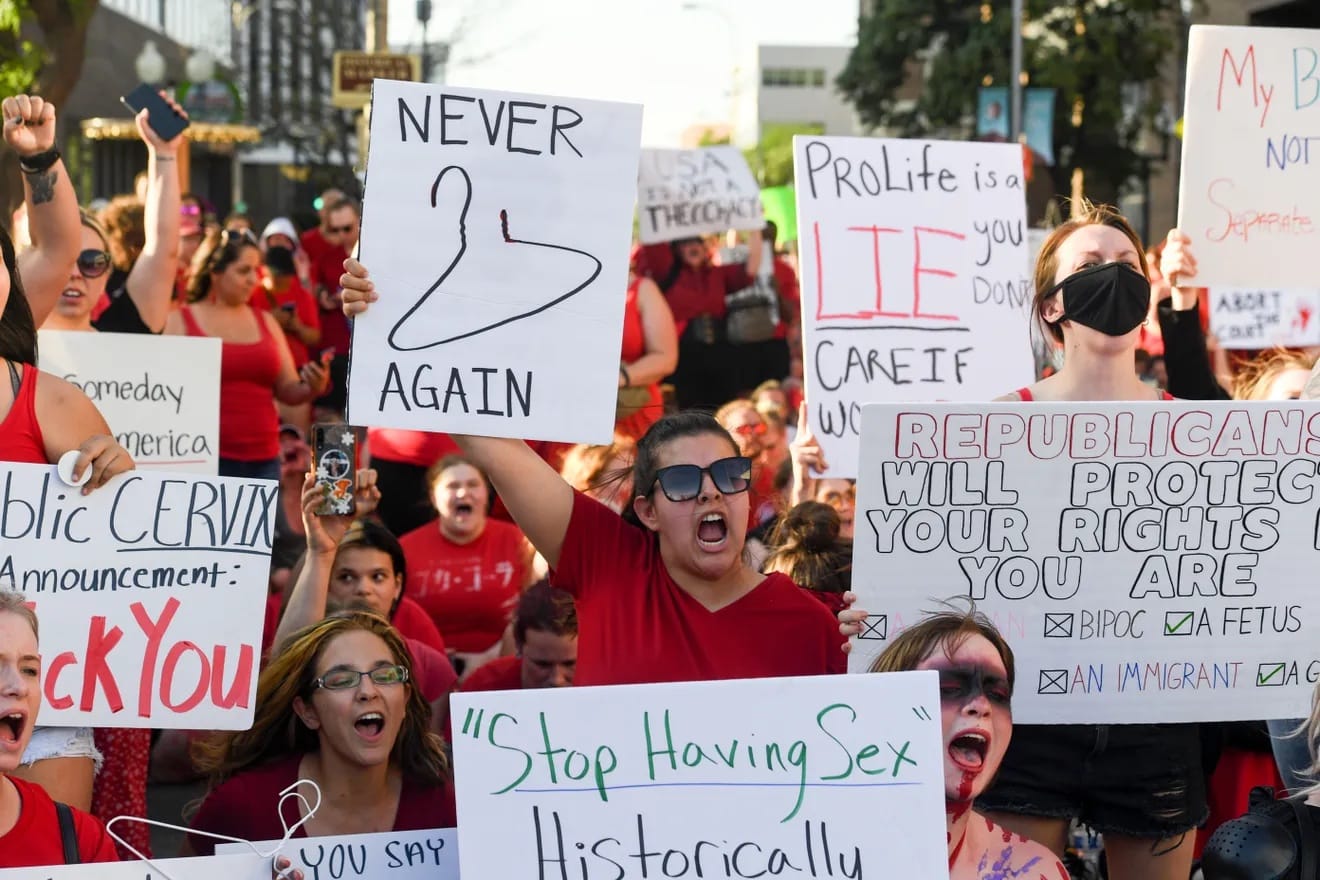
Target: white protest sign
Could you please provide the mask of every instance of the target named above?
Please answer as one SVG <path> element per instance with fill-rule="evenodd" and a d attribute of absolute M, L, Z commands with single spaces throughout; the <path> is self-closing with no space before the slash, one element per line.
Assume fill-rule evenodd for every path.
<path fill-rule="evenodd" d="M 639 241 L 648 245 L 731 230 L 761 230 L 765 224 L 759 187 L 742 153 L 735 146 L 722 145 L 691 149 L 647 149 L 642 151 L 638 179 Z"/>
<path fill-rule="evenodd" d="M 120 443 L 132 455 L 138 467 L 201 474 L 218 473 L 219 397 L 221 339 L 208 338 L 43 330 L 39 332 L 39 368 L 67 380 L 84 391 L 105 418 Z"/>
<path fill-rule="evenodd" d="M 508 692 L 456 693 L 453 698 L 455 769 L 462 876 L 479 878 L 678 877 L 732 878 L 793 873 L 800 876 L 947 878 L 942 735 L 936 676 L 929 671 L 860 677 L 832 676 Z"/>
<path fill-rule="evenodd" d="M 1320 31 L 1295 28 L 1196 26 L 1190 32 L 1179 203 L 1179 227 L 1193 239 L 1198 264 L 1197 285 L 1212 287 L 1304 287 L 1315 284 L 1313 257 L 1320 239 L 1315 213 L 1320 207 Z"/>
<path fill-rule="evenodd" d="M 92 876 L 99 880 L 269 880 L 273 876 L 272 859 L 250 854 L 164 859 L 156 859 L 151 862 L 137 861 L 75 865 L 67 865 L 0 869 L 0 880 L 84 880 Z"/>
<path fill-rule="evenodd" d="M 615 418 L 619 355 L 641 122 L 641 106 L 377 80 L 374 85 L 370 151 L 360 251 L 381 298 L 354 325 L 348 404 L 353 424 L 572 442 L 608 443 Z"/>
<path fill-rule="evenodd" d="M 43 670 L 42 725 L 247 730 L 253 719 L 278 484 L 272 481 L 198 477 L 142 471 L 122 475 L 86 496 L 60 482 L 55 467 L 0 463 L 0 584 L 21 592 L 39 615 Z"/>
<path fill-rule="evenodd" d="M 1022 723 L 1121 723 L 1217 721 L 1305 716 L 1320 672 L 1320 603 L 1313 601 L 1320 504 L 1320 405 L 1307 403 L 1153 402 L 1136 403 L 879 405 L 866 407 L 853 582 L 859 605 L 871 613 L 849 659 L 852 670 L 863 670 L 893 637 L 943 600 L 968 596 L 995 621 L 1015 651 L 1017 671 L 1013 718 Z"/>
<path fill-rule="evenodd" d="M 368 878 L 372 880 L 458 880 L 459 872 L 457 833 L 453 828 L 423 831 L 406 831 L 291 839 L 283 844 L 280 855 L 289 857 L 294 867 L 303 871 L 305 879 L 347 877 Z M 216 845 L 217 854 L 245 852 L 247 848 L 245 844 L 230 843 Z M 268 852 L 280 845 L 280 841 L 253 842 L 259 851 Z"/>
<path fill-rule="evenodd" d="M 1034 366 L 1027 317 L 1032 296 L 1026 229 L 1022 151 L 1019 145 L 802 136 L 794 137 L 804 338 L 803 348 L 810 424 L 826 455 L 831 476 L 856 477 L 862 405 L 879 400 L 987 400 L 1034 381 Z"/>
<path fill-rule="evenodd" d="M 1320 289 L 1279 290 L 1257 289 L 1250 290 L 1216 289 L 1210 291 L 1210 328 L 1223 348 L 1253 350 L 1277 346 L 1292 347 L 1306 347 L 1320 345 Z"/>

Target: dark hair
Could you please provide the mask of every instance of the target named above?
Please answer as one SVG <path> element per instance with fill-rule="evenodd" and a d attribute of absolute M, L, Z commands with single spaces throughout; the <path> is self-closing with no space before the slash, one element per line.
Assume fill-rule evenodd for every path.
<path fill-rule="evenodd" d="M 691 241 L 702 242 L 700 236 L 690 236 L 675 240 L 670 242 L 671 261 L 668 271 L 662 278 L 656 279 L 657 285 L 662 292 L 667 292 L 676 283 L 686 266 L 681 257 L 681 249 L 684 244 Z"/>
<path fill-rule="evenodd" d="M 525 644 L 527 630 L 541 631 L 561 636 L 576 636 L 578 632 L 578 622 L 574 600 L 571 594 L 551 586 L 546 579 L 542 579 L 522 593 L 514 615 L 513 634 L 516 645 L 520 648 Z"/>
<path fill-rule="evenodd" d="M 485 471 L 470 459 L 461 454 L 453 453 L 442 457 L 428 468 L 425 477 L 427 489 L 433 505 L 436 485 L 444 472 L 450 468 L 462 465 L 466 465 L 476 470 L 481 477 L 487 489 L 487 501 L 485 513 L 489 515 L 493 509 L 496 494 L 493 484 Z"/>
<path fill-rule="evenodd" d="M 730 445 L 733 455 L 740 454 L 739 448 L 733 437 L 711 414 L 700 411 L 688 411 L 664 416 L 651 425 L 637 443 L 633 469 L 633 497 L 649 497 L 654 488 L 660 450 L 670 442 L 686 437 L 710 435 L 723 439 Z M 641 525 L 632 504 L 626 504 L 622 515 L 625 520 L 635 525 Z"/>
<path fill-rule="evenodd" d="M 819 502 L 807 501 L 799 504 L 787 512 L 774 529 L 771 542 L 776 548 L 764 564 L 764 570 L 782 572 L 802 587 L 827 593 L 843 593 L 851 589 L 852 542 L 840 537 L 841 522 L 837 512 L 832 507 Z"/>
<path fill-rule="evenodd" d="M 1002 660 L 1010 688 L 1014 685 L 1015 667 L 1012 649 L 991 621 L 969 601 L 965 610 L 950 610 L 931 614 L 893 638 L 872 665 L 869 672 L 911 671 L 942 645 L 947 654 L 956 650 L 966 638 L 976 635 L 984 637 L 992 644 Z"/>
<path fill-rule="evenodd" d="M 767 219 L 762 232 L 763 237 L 769 245 L 772 252 L 776 242 L 778 230 L 777 224 L 772 220 Z"/>
<path fill-rule="evenodd" d="M 245 249 L 250 248 L 260 251 L 255 239 L 226 229 L 216 229 L 207 233 L 193 258 L 187 290 L 189 303 L 195 303 L 206 299 L 210 292 L 212 274 L 224 272 L 236 261 Z"/>
<path fill-rule="evenodd" d="M 34 318 L 19 276 L 14 245 L 6 231 L 0 226 L 0 256 L 9 279 L 9 293 L 0 317 L 0 358 L 16 363 L 24 364 L 35 368 L 37 363 L 37 330 Z"/>
<path fill-rule="evenodd" d="M 361 519 L 352 523 L 340 541 L 336 551 L 336 565 L 338 561 L 338 553 L 351 549 L 368 549 L 383 552 L 390 556 L 395 576 L 402 585 L 389 613 L 391 618 L 402 599 L 404 592 L 403 586 L 406 582 L 406 556 L 400 543 L 391 531 L 376 521 L 368 519 Z"/>

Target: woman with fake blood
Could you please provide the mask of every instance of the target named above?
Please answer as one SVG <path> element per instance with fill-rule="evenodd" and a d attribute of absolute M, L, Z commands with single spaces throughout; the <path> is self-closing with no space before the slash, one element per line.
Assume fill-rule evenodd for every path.
<path fill-rule="evenodd" d="M 555 584 L 576 596 L 580 629 L 576 686 L 802 675 L 844 671 L 845 664 L 831 614 L 783 574 L 762 575 L 743 561 L 752 466 L 726 429 L 704 412 L 662 417 L 637 441 L 632 496 L 623 516 L 573 489 L 522 441 L 481 437 L 454 437 L 468 457 L 490 477 L 520 528 L 555 571 Z M 345 313 L 360 314 L 378 297 L 363 265 L 350 259 L 343 279 Z"/>

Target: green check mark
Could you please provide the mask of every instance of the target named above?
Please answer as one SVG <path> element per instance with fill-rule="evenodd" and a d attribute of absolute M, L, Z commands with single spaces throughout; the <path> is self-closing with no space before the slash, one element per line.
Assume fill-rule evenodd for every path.
<path fill-rule="evenodd" d="M 1195 612 L 1188 612 L 1177 618 L 1178 612 L 1167 612 L 1165 619 L 1165 635 L 1190 634 L 1190 625 L 1194 618 Z"/>
<path fill-rule="evenodd" d="M 1285 663 L 1274 663 L 1270 664 L 1262 663 L 1258 668 L 1258 677 L 1257 686 L 1269 686 L 1277 676 L 1281 676 L 1285 668 Z"/>

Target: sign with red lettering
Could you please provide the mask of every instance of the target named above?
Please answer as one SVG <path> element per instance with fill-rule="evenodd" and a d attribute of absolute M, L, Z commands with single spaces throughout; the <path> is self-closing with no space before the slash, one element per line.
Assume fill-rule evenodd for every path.
<path fill-rule="evenodd" d="M 1313 257 L 1320 240 L 1320 54 L 1320 30 L 1197 25 L 1190 32 L 1179 207 L 1179 227 L 1193 240 L 1198 262 L 1197 285 L 1243 288 L 1269 286 L 1301 288 L 1315 285 Z"/>
<path fill-rule="evenodd" d="M 1032 298 L 1021 147 L 1007 144 L 799 136 L 794 138 L 804 338 L 803 355 L 810 423 L 825 452 L 832 476 L 856 476 L 862 406 L 869 402 L 904 400 L 983 400 L 1004 394 L 1035 379 L 1027 316 Z"/>
<path fill-rule="evenodd" d="M 1286 290 L 1252 289 L 1247 290 L 1218 288 L 1210 291 L 1210 327 L 1222 348 L 1230 350 L 1256 350 L 1278 346 L 1289 347 L 1310 347 L 1320 345 L 1320 288 Z M 1269 399 L 1278 399 L 1279 395 L 1271 394 Z"/>
<path fill-rule="evenodd" d="M 646 244 L 671 241 L 730 230 L 761 230 L 765 224 L 758 185 L 742 153 L 735 146 L 721 145 L 691 149 L 647 149 L 642 151 L 638 179 L 639 240 Z"/>
<path fill-rule="evenodd" d="M 1015 721 L 1026 723 L 1124 723 L 1203 722 L 1305 716 L 1320 675 L 1320 603 L 1315 602 L 1313 561 L 1320 548 L 1320 402 L 1154 402 L 876 405 L 865 407 L 853 587 L 869 616 L 849 658 L 852 671 L 864 671 L 892 638 L 948 599 L 971 600 L 995 622 L 1016 653 Z"/>
<path fill-rule="evenodd" d="M 54 467 L 0 463 L 0 583 L 23 594 L 38 614 L 43 668 L 42 725 L 245 730 L 252 723 L 278 488 L 274 481 L 186 476 L 144 471 L 126 473 L 87 496 L 61 482 Z"/>

